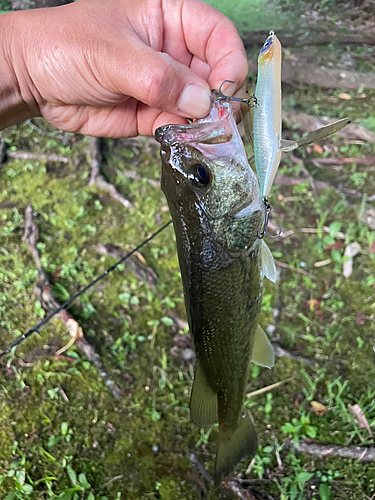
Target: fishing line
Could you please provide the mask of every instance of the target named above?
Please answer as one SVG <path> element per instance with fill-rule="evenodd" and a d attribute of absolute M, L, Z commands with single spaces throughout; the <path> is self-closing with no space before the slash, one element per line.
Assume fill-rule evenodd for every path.
<path fill-rule="evenodd" d="M 137 246 L 99 276 L 70 298 L 41 321 L 21 336 L 8 347 L 1 352 L 0 353 L 0 358 L 9 352 L 23 341 L 34 333 L 39 333 L 39 329 L 45 325 L 48 321 L 60 312 L 70 306 L 74 300 L 90 289 L 97 283 L 111 272 L 115 270 L 118 266 L 130 257 L 159 234 L 173 222 L 170 219 L 168 222 Z"/>

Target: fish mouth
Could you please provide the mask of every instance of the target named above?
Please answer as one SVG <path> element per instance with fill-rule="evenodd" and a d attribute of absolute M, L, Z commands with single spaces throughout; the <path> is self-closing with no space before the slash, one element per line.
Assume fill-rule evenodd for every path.
<path fill-rule="evenodd" d="M 176 125 L 163 125 L 165 126 L 158 127 L 155 131 L 155 137 L 156 141 L 163 145 L 163 143 L 167 143 L 171 142 L 168 139 L 171 134 L 170 133 L 172 127 L 176 127 Z"/>

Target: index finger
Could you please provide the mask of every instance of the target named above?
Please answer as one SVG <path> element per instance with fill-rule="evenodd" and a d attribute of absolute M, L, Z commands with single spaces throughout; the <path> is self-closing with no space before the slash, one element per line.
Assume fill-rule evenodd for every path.
<path fill-rule="evenodd" d="M 190 53 L 207 63 L 211 69 L 208 81 L 211 87 L 218 89 L 223 80 L 231 80 L 237 83 L 235 88 L 231 88 L 231 94 L 242 87 L 248 72 L 248 66 L 246 54 L 243 44 L 236 27 L 226 16 L 207 4 L 199 0 L 190 0 L 183 3 L 181 11 L 181 21 L 186 45 Z"/>

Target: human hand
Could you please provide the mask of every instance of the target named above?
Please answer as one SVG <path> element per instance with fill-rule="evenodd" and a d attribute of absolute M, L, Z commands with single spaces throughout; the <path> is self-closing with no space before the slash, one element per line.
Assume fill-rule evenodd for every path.
<path fill-rule="evenodd" d="M 247 74 L 247 60 L 241 40 L 233 23 L 210 6 L 198 0 L 84 0 L 60 7 L 12 13 L 0 16 L 0 32 L 2 43 L 12 50 L 5 50 L 6 61 L 13 70 L 12 80 L 16 82 L 25 109 L 19 110 L 3 127 L 31 116 L 42 116 L 54 126 L 67 131 L 105 137 L 120 137 L 152 134 L 157 127 L 170 123 L 186 123 L 186 118 L 198 118 L 207 114 L 211 106 L 210 88 L 218 88 L 223 79 L 237 82 L 224 91 L 229 96 L 242 86 Z"/>

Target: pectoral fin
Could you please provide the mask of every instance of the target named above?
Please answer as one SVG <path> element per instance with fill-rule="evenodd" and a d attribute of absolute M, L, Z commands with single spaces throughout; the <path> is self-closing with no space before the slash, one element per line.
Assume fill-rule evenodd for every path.
<path fill-rule="evenodd" d="M 262 269 L 264 276 L 274 283 L 276 282 L 277 278 L 277 273 L 274 259 L 270 250 L 264 240 L 262 240 Z"/>
<path fill-rule="evenodd" d="M 209 427 L 218 420 L 217 411 L 217 394 L 209 387 L 207 380 L 199 362 L 197 362 L 190 401 L 190 413 L 191 419 L 198 427 Z"/>
<path fill-rule="evenodd" d="M 215 470 L 215 484 L 219 485 L 223 477 L 229 475 L 240 460 L 247 458 L 249 458 L 255 454 L 258 448 L 258 441 L 256 433 L 250 413 L 245 409 L 239 419 L 239 423 L 237 428 L 233 433 L 229 435 L 221 430 L 219 426 L 219 439 Z"/>
<path fill-rule="evenodd" d="M 255 335 L 251 360 L 255 364 L 264 367 L 271 368 L 274 366 L 275 356 L 273 347 L 271 343 L 263 329 L 258 325 Z"/>

